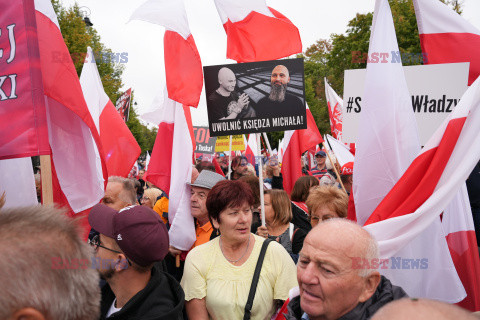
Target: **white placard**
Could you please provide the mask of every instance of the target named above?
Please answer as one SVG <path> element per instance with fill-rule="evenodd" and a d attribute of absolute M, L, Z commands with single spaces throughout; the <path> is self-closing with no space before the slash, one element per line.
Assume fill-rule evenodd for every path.
<path fill-rule="evenodd" d="M 450 113 L 458 103 L 461 97 L 467 89 L 469 67 L 469 63 L 455 63 L 451 64 L 445 64 L 414 66 L 408 66 L 404 67 L 405 75 L 410 94 L 412 97 L 412 106 L 414 109 L 420 136 L 420 141 L 423 146 L 443 121 Z M 345 70 L 343 116 L 343 142 L 352 143 L 356 142 L 361 109 L 366 73 L 366 69 L 356 69 L 354 70 Z"/>

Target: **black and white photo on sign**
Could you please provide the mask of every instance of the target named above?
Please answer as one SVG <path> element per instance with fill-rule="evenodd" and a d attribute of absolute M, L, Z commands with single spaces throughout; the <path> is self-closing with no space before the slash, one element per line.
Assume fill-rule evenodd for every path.
<path fill-rule="evenodd" d="M 304 90 L 303 59 L 289 59 L 287 60 L 280 60 L 204 67 L 205 82 L 210 133 L 212 136 L 289 130 L 306 128 L 306 118 Z"/>

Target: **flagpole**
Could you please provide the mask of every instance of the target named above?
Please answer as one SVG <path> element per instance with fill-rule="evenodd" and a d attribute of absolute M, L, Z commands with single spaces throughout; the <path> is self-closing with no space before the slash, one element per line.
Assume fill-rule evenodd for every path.
<path fill-rule="evenodd" d="M 228 178 L 226 179 L 231 180 L 231 166 L 232 158 L 231 160 L 232 144 L 232 135 L 230 135 L 229 138 L 229 157 L 228 174 Z"/>
<path fill-rule="evenodd" d="M 267 145 L 268 150 L 270 155 L 274 155 L 273 154 L 270 143 L 269 142 L 268 138 L 265 132 L 262 133 L 262 134 Z"/>
<path fill-rule="evenodd" d="M 49 204 L 53 204 L 53 192 L 52 179 L 51 156 L 49 155 L 40 155 L 41 176 L 42 192 L 42 205 Z"/>
<path fill-rule="evenodd" d="M 330 162 L 331 163 L 335 173 L 336 173 L 337 179 L 337 180 L 340 184 L 344 192 L 348 194 L 340 178 L 339 172 L 337 170 L 335 165 L 332 160 L 328 151 L 328 149 L 325 144 L 326 143 L 323 143 L 325 147 L 326 153 Z"/>
<path fill-rule="evenodd" d="M 258 166 L 259 172 L 259 188 L 260 192 L 261 212 L 261 218 L 262 226 L 265 226 L 265 218 L 264 199 L 264 195 L 263 190 L 264 192 L 263 183 L 263 167 L 262 169 L 263 163 L 261 153 L 261 148 L 260 139 L 261 135 L 260 133 L 256 133 L 257 143 L 257 151 L 260 156 L 259 157 L 259 162 Z"/>

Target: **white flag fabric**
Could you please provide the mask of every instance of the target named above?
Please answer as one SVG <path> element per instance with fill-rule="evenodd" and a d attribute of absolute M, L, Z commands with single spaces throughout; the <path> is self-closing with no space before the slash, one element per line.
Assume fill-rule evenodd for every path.
<path fill-rule="evenodd" d="M 353 180 L 354 198 L 358 224 L 364 225 L 375 209 L 403 174 L 420 150 L 420 146 L 415 118 L 411 105 L 410 96 L 401 63 L 368 63 L 356 151 Z M 396 251 L 385 253 L 385 242 L 379 241 L 381 259 L 389 259 L 390 263 L 389 268 L 379 270 L 395 284 L 403 287 L 409 295 L 451 302 L 461 301 L 464 291 L 451 259 L 439 218 L 425 227 L 423 233 L 408 241 L 396 243 Z M 375 10 L 370 41 L 369 54 L 376 52 L 398 52 L 398 46 L 390 8 L 387 0 L 377 0 Z M 413 266 L 407 269 L 397 268 L 393 261 L 428 261 L 428 267 L 422 268 Z M 370 228 L 382 228 L 374 224 Z M 437 279 L 442 279 L 441 284 Z"/>
<path fill-rule="evenodd" d="M 347 146 L 333 137 L 327 134 L 325 140 L 329 141 L 325 144 L 333 153 L 334 153 L 336 158 L 341 166 L 349 162 L 354 162 L 354 156 L 347 147 Z"/>
<path fill-rule="evenodd" d="M 36 205 L 38 203 L 35 185 L 35 181 L 31 158 L 27 157 L 28 158 L 19 158 L 0 160 L 0 197 L 5 191 L 5 204 L 3 208 L 10 208 L 14 207 Z"/>

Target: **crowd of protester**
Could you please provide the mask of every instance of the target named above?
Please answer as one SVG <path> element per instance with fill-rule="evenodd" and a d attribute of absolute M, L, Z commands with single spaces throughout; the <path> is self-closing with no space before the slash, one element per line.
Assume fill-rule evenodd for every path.
<path fill-rule="evenodd" d="M 222 153 L 214 155 L 218 166 L 208 160 L 198 159 L 192 168 L 190 207 L 195 226 L 196 240 L 189 251 L 179 250 L 169 244 L 168 194 L 149 182 L 144 162 L 139 161 L 140 170 L 131 172 L 129 178 L 110 177 L 102 201 L 91 209 L 87 220 L 91 227 L 88 244 L 80 239 L 77 223 L 61 214 L 61 210 L 45 206 L 0 210 L 0 217 L 0 281 L 0 319 L 254 319 L 404 319 L 414 317 L 425 319 L 476 319 L 474 315 L 454 305 L 422 299 L 409 298 L 404 290 L 382 275 L 373 267 L 354 267 L 352 257 L 372 261 L 379 258 L 376 240 L 364 229 L 346 218 L 352 186 L 353 162 L 340 166 L 333 156 L 329 161 L 324 150 L 315 154 L 315 166 L 303 168 L 304 175 L 297 180 L 290 195 L 284 191 L 280 164 L 276 156 L 255 160 L 263 162 L 263 184 L 259 184 L 258 169 L 244 156 L 232 157 L 230 167 L 228 157 Z M 477 232 L 479 224 L 480 169 L 478 165 L 467 182 Z M 0 196 L 0 209 L 4 200 Z M 264 209 L 260 200 L 263 195 Z"/>

